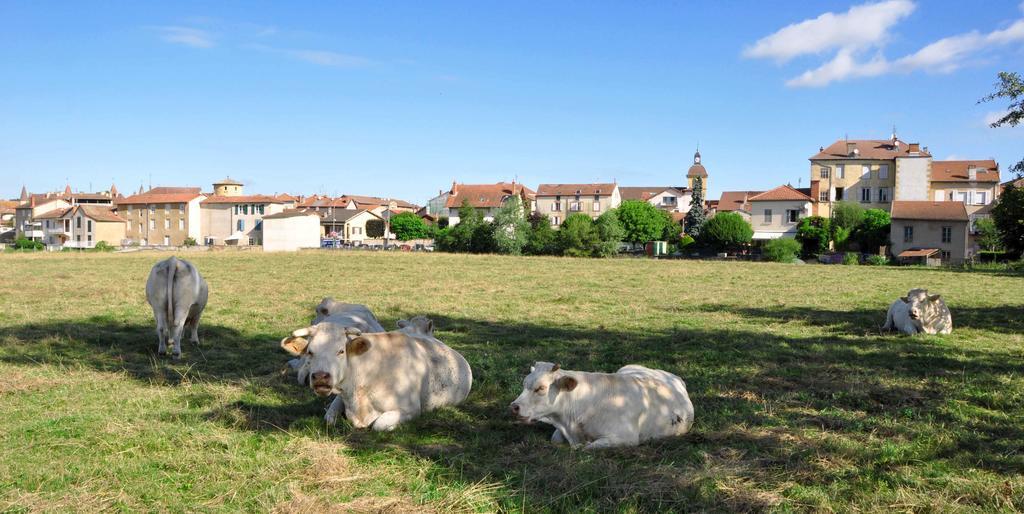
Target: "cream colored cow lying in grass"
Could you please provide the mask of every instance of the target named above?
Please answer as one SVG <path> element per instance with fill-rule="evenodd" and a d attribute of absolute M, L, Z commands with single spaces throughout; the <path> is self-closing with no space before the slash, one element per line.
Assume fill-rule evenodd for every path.
<path fill-rule="evenodd" d="M 526 423 L 540 421 L 556 426 L 551 440 L 556 443 L 567 442 L 573 447 L 584 445 L 588 449 L 635 445 L 648 440 L 686 434 L 693 423 L 694 411 L 683 381 L 673 374 L 636 365 L 626 365 L 613 374 L 561 370 L 559 365 L 546 362 L 537 362 L 524 380 L 524 390 L 510 406 L 513 414 Z"/>
<path fill-rule="evenodd" d="M 936 334 L 947 334 L 951 333 L 953 326 L 950 312 L 940 295 L 929 295 L 926 289 L 911 289 L 907 296 L 899 298 L 891 304 L 888 310 L 885 323 L 882 328 L 887 331 L 895 330 L 910 335 L 919 333 Z"/>
<path fill-rule="evenodd" d="M 280 346 L 294 355 L 308 358 L 310 386 L 318 396 L 339 395 L 335 402 L 344 402 L 345 415 L 357 429 L 369 427 L 379 431 L 388 430 L 425 412 L 442 406 L 459 404 L 468 396 L 472 385 L 472 373 L 468 363 L 460 354 L 433 337 L 401 331 L 377 333 L 365 333 L 337 322 L 333 315 L 315 325 L 293 332 L 292 336 L 283 340 Z M 332 424 L 337 418 L 327 416 L 326 420 Z"/>

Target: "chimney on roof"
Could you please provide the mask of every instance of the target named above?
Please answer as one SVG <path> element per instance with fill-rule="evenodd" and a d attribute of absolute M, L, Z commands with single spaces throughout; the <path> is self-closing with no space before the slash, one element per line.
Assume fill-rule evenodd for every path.
<path fill-rule="evenodd" d="M 856 143 L 847 141 L 846 144 L 847 155 L 850 156 L 855 156 L 857 153 Z"/>
<path fill-rule="evenodd" d="M 975 165 L 974 164 L 970 164 L 969 166 L 968 164 L 968 179 L 971 181 L 976 181 L 977 177 L 977 169 Z"/>
<path fill-rule="evenodd" d="M 908 152 L 911 154 L 915 154 L 915 155 L 920 153 L 920 144 L 918 143 L 909 143 L 909 147 Z"/>
<path fill-rule="evenodd" d="M 453 180 L 452 185 L 450 192 L 453 196 L 458 194 L 458 186 L 457 182 Z"/>

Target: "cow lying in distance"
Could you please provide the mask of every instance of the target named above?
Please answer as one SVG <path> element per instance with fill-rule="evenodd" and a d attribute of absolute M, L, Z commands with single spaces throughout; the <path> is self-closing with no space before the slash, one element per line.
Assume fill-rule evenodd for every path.
<path fill-rule="evenodd" d="M 472 373 L 467 361 L 459 354 L 435 338 L 398 331 L 379 333 L 366 333 L 338 324 L 330 317 L 316 325 L 295 331 L 292 336 L 283 340 L 280 346 L 294 355 L 307 357 L 309 361 L 310 386 L 317 395 L 324 396 L 335 392 L 344 403 L 346 416 L 356 428 L 371 427 L 377 431 L 390 430 L 422 413 L 442 406 L 459 404 L 468 396 L 472 385 Z M 335 420 L 324 418 L 331 424 Z"/>
<path fill-rule="evenodd" d="M 907 296 L 899 298 L 890 305 L 882 329 L 886 331 L 896 330 L 908 335 L 913 335 L 918 333 L 937 334 L 950 334 L 953 328 L 951 314 L 940 294 L 929 295 L 926 289 L 911 289 Z"/>
<path fill-rule="evenodd" d="M 156 321 L 158 338 L 158 355 L 166 355 L 168 340 L 172 345 L 172 355 L 174 359 L 181 359 L 181 339 L 183 330 L 190 330 L 192 343 L 199 344 L 198 329 L 199 321 L 208 299 L 208 284 L 199 273 L 196 267 L 187 261 L 173 256 L 154 265 L 148 278 L 146 286 L 146 297 L 153 310 Z"/>
<path fill-rule="evenodd" d="M 408 320 L 402 319 L 397 322 L 398 330 L 405 332 L 412 335 L 422 335 L 430 337 L 433 337 L 433 321 L 426 316 L 418 315 Z"/>
<path fill-rule="evenodd" d="M 562 370 L 558 364 L 537 361 L 524 381 L 524 390 L 510 406 L 513 414 L 519 419 L 528 423 L 539 421 L 556 426 L 551 441 L 558 443 L 566 442 L 574 447 L 585 445 L 584 449 L 594 449 L 635 445 L 647 440 L 682 435 L 688 432 L 694 420 L 694 411 L 683 381 L 674 374 L 637 365 L 626 365 L 613 374 Z"/>

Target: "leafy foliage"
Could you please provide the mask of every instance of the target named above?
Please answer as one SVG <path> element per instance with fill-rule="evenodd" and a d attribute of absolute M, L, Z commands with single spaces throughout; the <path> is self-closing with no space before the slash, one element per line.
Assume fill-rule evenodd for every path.
<path fill-rule="evenodd" d="M 689 209 L 684 219 L 684 232 L 696 240 L 699 236 L 702 228 L 707 219 L 707 214 L 704 207 L 703 188 L 703 179 L 700 177 L 695 177 L 693 184 L 693 191 Z"/>
<path fill-rule="evenodd" d="M 768 260 L 776 262 L 789 263 L 793 262 L 796 258 L 801 248 L 801 244 L 794 239 L 786 238 L 780 238 L 769 241 L 765 244 L 763 250 L 764 255 Z"/>
<path fill-rule="evenodd" d="M 383 238 L 385 229 L 385 224 L 383 220 L 377 219 L 372 219 L 366 222 L 366 235 L 371 238 Z"/>
<path fill-rule="evenodd" d="M 866 264 L 876 266 L 882 266 L 887 265 L 891 262 L 885 255 L 869 255 L 866 259 Z"/>
<path fill-rule="evenodd" d="M 1024 120 L 1024 81 L 1017 72 L 999 72 L 999 82 L 995 84 L 996 91 L 982 98 L 978 103 L 988 102 L 1000 99 L 1008 99 L 1010 103 L 1006 110 L 1006 114 L 989 126 L 995 128 L 1007 125 L 1014 128 Z M 1019 177 L 1024 177 L 1024 158 L 1009 169 Z"/>
<path fill-rule="evenodd" d="M 1005 248 L 1011 255 L 1020 256 L 1024 253 L 1024 188 L 1015 187 L 1011 182 L 1000 196 L 995 206 L 992 210 L 992 218 Z"/>
<path fill-rule="evenodd" d="M 617 210 L 611 210 L 602 214 L 595 220 L 594 225 L 597 235 L 597 239 L 592 252 L 595 257 L 605 257 L 613 255 L 617 253 L 624 235 L 624 231 L 618 218 Z"/>
<path fill-rule="evenodd" d="M 843 257 L 843 265 L 859 265 L 859 254 L 855 252 L 846 252 Z"/>
<path fill-rule="evenodd" d="M 830 238 L 830 223 L 828 219 L 820 216 L 812 216 L 801 219 L 798 228 L 796 238 L 802 245 L 801 257 L 805 259 L 812 258 L 828 251 Z"/>
<path fill-rule="evenodd" d="M 750 243 L 753 235 L 753 230 L 750 224 L 740 214 L 733 212 L 723 212 L 716 215 L 703 224 L 699 240 L 702 244 L 720 251 L 735 250 L 742 246 Z"/>
<path fill-rule="evenodd" d="M 559 229 L 557 237 L 559 249 L 563 255 L 572 256 L 590 256 L 599 239 L 597 231 L 591 218 L 587 214 L 577 213 L 568 216 Z"/>
<path fill-rule="evenodd" d="M 528 241 L 531 228 L 530 222 L 526 219 L 523 205 L 520 196 L 513 194 L 497 212 L 494 219 L 493 246 L 498 253 L 514 255 L 521 254 Z"/>
<path fill-rule="evenodd" d="M 662 237 L 665 229 L 665 219 L 661 211 L 646 201 L 636 200 L 626 200 L 616 209 L 618 218 L 624 232 L 623 240 L 633 244 L 642 244 Z"/>
<path fill-rule="evenodd" d="M 842 228 L 847 230 L 847 233 L 851 232 L 862 223 L 865 213 L 864 208 L 857 203 L 846 201 L 840 201 L 835 204 L 832 211 L 832 229 Z"/>
<path fill-rule="evenodd" d="M 98 241 L 94 246 L 94 251 L 107 252 L 114 251 L 115 247 L 105 241 Z"/>
<path fill-rule="evenodd" d="M 24 250 L 42 250 L 45 246 L 42 242 L 34 241 L 24 237 L 19 237 L 14 241 L 13 245 L 15 249 Z"/>
<path fill-rule="evenodd" d="M 999 251 L 1003 249 L 1003 244 L 1000 233 L 996 225 L 994 220 L 988 217 L 984 217 L 976 220 L 974 224 L 975 231 L 977 232 L 976 239 L 982 250 L 993 251 Z"/>
<path fill-rule="evenodd" d="M 197 242 L 194 238 L 190 237 L 186 237 L 183 242 L 184 247 L 192 247 L 197 246 Z M 103 243 L 102 241 L 99 243 L 97 243 L 97 247 L 101 243 Z"/>
<path fill-rule="evenodd" d="M 396 239 L 403 241 L 408 241 L 414 239 L 422 239 L 428 236 L 428 227 L 421 217 L 411 212 L 401 212 L 391 218 L 391 230 L 395 235 Z"/>
<path fill-rule="evenodd" d="M 550 219 L 545 215 L 538 213 L 533 213 L 527 218 L 531 228 L 524 249 L 524 253 L 531 255 L 554 255 L 558 250 L 557 240 L 557 235 L 551 224 Z"/>
<path fill-rule="evenodd" d="M 879 247 L 889 245 L 889 238 L 891 222 L 891 217 L 888 211 L 880 209 L 867 209 L 863 215 L 861 223 L 857 226 L 852 235 L 853 239 L 857 242 L 861 250 L 868 253 L 873 253 L 878 251 Z"/>

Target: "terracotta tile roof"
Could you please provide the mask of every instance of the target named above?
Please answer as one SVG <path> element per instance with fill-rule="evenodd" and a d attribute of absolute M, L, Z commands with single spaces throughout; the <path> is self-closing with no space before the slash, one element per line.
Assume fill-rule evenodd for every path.
<path fill-rule="evenodd" d="M 272 219 L 280 219 L 305 216 L 312 216 L 319 217 L 319 215 L 312 211 L 307 211 L 296 209 L 287 209 L 281 212 L 264 216 L 262 218 L 263 220 Z"/>
<path fill-rule="evenodd" d="M 917 155 L 910 154 L 910 145 L 900 140 L 894 145 L 891 140 L 838 140 L 833 144 L 811 157 L 810 160 L 859 159 L 889 160 L 898 157 L 931 156 L 921 147 Z M 851 156 L 848 150 L 848 143 L 852 144 L 858 151 L 857 156 Z"/>
<path fill-rule="evenodd" d="M 85 216 L 99 222 L 123 222 L 128 221 L 119 216 L 109 207 L 93 205 L 79 205 L 67 210 L 66 215 L 72 215 L 80 210 Z"/>
<path fill-rule="evenodd" d="M 344 195 L 344 197 L 347 201 L 354 202 L 358 205 L 386 206 L 390 203 L 388 199 L 378 197 L 354 195 Z M 418 206 L 402 200 L 396 199 L 390 199 L 392 201 L 396 203 L 397 207 L 413 209 L 418 208 Z"/>
<path fill-rule="evenodd" d="M 202 201 L 201 204 L 231 204 L 254 203 L 277 204 L 284 203 L 284 201 L 277 197 L 267 195 L 257 194 L 255 195 L 227 196 L 215 195 L 209 197 Z"/>
<path fill-rule="evenodd" d="M 528 199 L 534 197 L 534 192 L 521 184 L 504 182 L 492 184 L 453 184 L 446 202 L 446 208 L 457 208 L 461 206 L 464 199 L 468 200 L 470 205 L 475 208 L 496 208 L 502 205 L 503 200 L 515 194 L 524 194 Z"/>
<path fill-rule="evenodd" d="M 969 221 L 964 202 L 944 201 L 936 202 L 932 201 L 894 201 L 892 204 L 891 219 Z"/>
<path fill-rule="evenodd" d="M 929 257 L 939 252 L 939 249 L 909 249 L 911 250 L 906 250 L 897 255 L 899 257 L 903 258 L 924 257 Z"/>
<path fill-rule="evenodd" d="M 115 204 L 122 205 L 152 204 L 171 203 L 186 203 L 202 195 L 200 187 L 157 187 L 143 193 L 117 199 Z"/>
<path fill-rule="evenodd" d="M 723 191 L 717 206 L 717 212 L 740 211 L 750 211 L 749 198 L 763 193 L 763 191 Z"/>
<path fill-rule="evenodd" d="M 689 168 L 686 177 L 698 177 L 707 178 L 708 174 L 704 166 L 699 163 L 695 163 Z"/>
<path fill-rule="evenodd" d="M 331 212 L 325 212 L 320 214 L 322 222 L 331 223 L 342 223 L 361 214 L 366 213 L 378 219 L 383 219 L 379 216 L 368 209 L 338 209 Z"/>
<path fill-rule="evenodd" d="M 814 201 L 811 197 L 796 189 L 788 185 L 782 185 L 771 190 L 749 197 L 747 202 L 760 201 Z"/>
<path fill-rule="evenodd" d="M 931 180 L 940 182 L 949 181 L 965 182 L 969 180 L 969 168 L 973 166 L 977 169 L 976 178 L 975 182 L 999 182 L 999 175 L 998 164 L 993 160 L 987 160 L 940 161 L 932 161 L 932 171 Z"/>
<path fill-rule="evenodd" d="M 349 203 L 349 199 L 345 197 L 332 198 L 328 196 L 316 195 L 312 195 L 305 198 L 297 204 L 297 207 L 303 208 L 320 207 L 328 207 L 343 208 L 347 207 Z"/>
<path fill-rule="evenodd" d="M 611 196 L 617 185 L 613 183 L 598 183 L 594 184 L 539 184 L 536 196 L 573 196 L 577 194 L 584 196 Z"/>
<path fill-rule="evenodd" d="M 286 193 L 282 193 L 275 195 L 275 197 L 286 203 L 295 202 L 295 203 L 299 202 L 300 198 Z"/>
<path fill-rule="evenodd" d="M 1019 188 L 1024 188 L 1024 177 L 1019 179 L 1012 180 L 1004 182 L 1000 186 L 1003 191 L 1010 185 L 1014 185 L 1014 187 Z"/>
<path fill-rule="evenodd" d="M 69 207 L 67 208 L 59 208 L 47 211 L 33 217 L 37 220 L 42 219 L 58 219 L 62 217 L 67 213 L 73 209 Z"/>
<path fill-rule="evenodd" d="M 644 187 L 620 186 L 619 189 L 622 200 L 647 200 L 667 190 L 671 189 L 675 190 L 678 194 L 682 194 L 686 191 L 686 187 L 664 186 Z"/>

